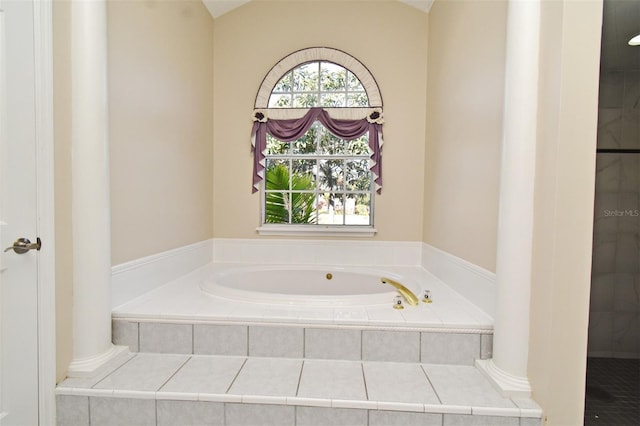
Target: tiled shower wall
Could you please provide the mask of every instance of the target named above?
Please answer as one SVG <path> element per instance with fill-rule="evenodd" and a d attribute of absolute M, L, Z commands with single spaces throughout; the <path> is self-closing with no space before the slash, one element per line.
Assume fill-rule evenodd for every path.
<path fill-rule="evenodd" d="M 594 356 L 640 358 L 640 153 L 598 153 L 597 158 L 591 298 L 588 354 Z M 598 128 L 598 148 L 619 149 L 640 149 L 640 70 L 630 71 L 603 71 L 601 75 Z"/>

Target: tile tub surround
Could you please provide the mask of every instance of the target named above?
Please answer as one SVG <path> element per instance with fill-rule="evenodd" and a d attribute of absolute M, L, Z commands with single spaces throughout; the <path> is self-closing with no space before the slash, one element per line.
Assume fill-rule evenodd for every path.
<path fill-rule="evenodd" d="M 305 425 L 310 424 L 361 425 L 447 425 L 451 424 L 532 426 L 541 424 L 541 409 L 532 400 L 503 398 L 475 367 L 430 364 L 332 360 L 322 360 L 140 353 L 131 355 L 123 364 L 116 364 L 100 377 L 81 379 L 66 379 L 57 389 L 58 425 L 109 425 L 130 424 L 167 425 L 214 424 L 237 425 L 244 424 Z"/>
<path fill-rule="evenodd" d="M 226 355 L 262 357 L 377 361 L 442 364 L 474 365 L 476 359 L 487 359 L 491 357 L 491 330 L 471 330 L 441 329 L 436 332 L 416 329 L 379 328 L 360 326 L 335 326 L 331 327 L 295 325 L 264 325 L 166 323 L 113 319 L 114 344 L 128 345 L 134 353 L 139 346 L 141 352 L 206 355 Z"/>

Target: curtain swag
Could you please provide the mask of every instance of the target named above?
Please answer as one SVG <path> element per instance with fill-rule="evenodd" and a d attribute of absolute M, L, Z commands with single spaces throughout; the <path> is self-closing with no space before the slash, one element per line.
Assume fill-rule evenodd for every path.
<path fill-rule="evenodd" d="M 382 184 L 381 149 L 383 144 L 382 130 L 383 116 L 381 107 L 364 110 L 366 114 L 364 118 L 351 120 L 332 118 L 327 111 L 321 108 L 311 108 L 303 117 L 296 119 L 269 119 L 265 109 L 255 109 L 252 115 L 253 124 L 252 133 L 252 152 L 254 156 L 253 171 L 253 193 L 258 192 L 260 183 L 264 178 L 266 147 L 266 133 L 284 142 L 292 142 L 303 136 L 317 120 L 334 135 L 345 140 L 353 140 L 369 132 L 369 146 L 372 153 L 370 157 L 370 169 L 374 176 L 374 181 L 377 193 L 381 194 Z"/>

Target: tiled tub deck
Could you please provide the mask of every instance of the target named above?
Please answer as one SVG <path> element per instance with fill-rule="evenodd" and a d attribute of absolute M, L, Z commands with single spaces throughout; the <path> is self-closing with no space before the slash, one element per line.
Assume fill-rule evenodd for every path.
<path fill-rule="evenodd" d="M 201 293 L 197 279 L 207 270 L 200 270 L 166 285 L 116 309 L 113 315 L 114 343 L 128 346 L 132 352 L 126 360 L 112 366 L 101 376 L 89 379 L 67 379 L 58 386 L 58 425 L 346 425 L 503 425 L 536 426 L 541 424 L 542 411 L 532 400 L 503 398 L 473 365 L 475 359 L 491 358 L 492 319 L 429 274 L 420 278 L 432 292 L 434 303 L 394 311 L 390 306 L 324 308 L 280 307 L 230 301 Z"/>

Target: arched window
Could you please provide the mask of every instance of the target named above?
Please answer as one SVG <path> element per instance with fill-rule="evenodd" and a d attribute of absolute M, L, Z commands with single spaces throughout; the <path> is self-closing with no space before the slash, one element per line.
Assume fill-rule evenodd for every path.
<path fill-rule="evenodd" d="M 363 64 L 342 51 L 326 48 L 312 48 L 296 52 L 281 60 L 266 76 L 257 95 L 253 116 L 254 192 L 260 191 L 262 195 L 262 220 L 261 233 L 284 229 L 306 232 L 342 232 L 346 229 L 355 232 L 373 233 L 373 208 L 374 194 L 381 191 L 382 97 L 373 77 Z"/>

